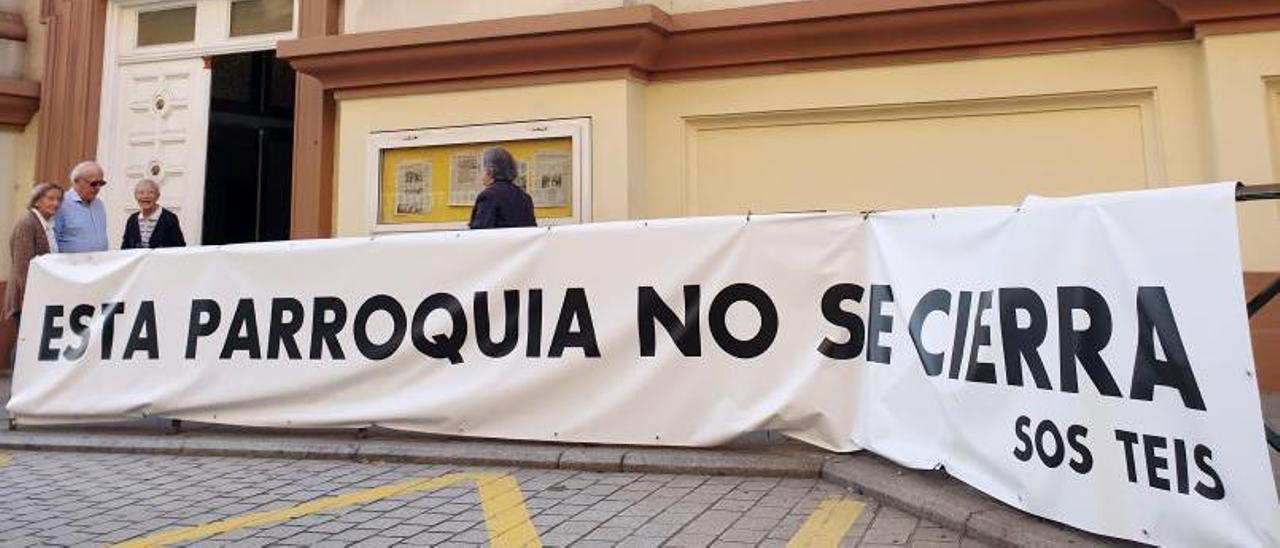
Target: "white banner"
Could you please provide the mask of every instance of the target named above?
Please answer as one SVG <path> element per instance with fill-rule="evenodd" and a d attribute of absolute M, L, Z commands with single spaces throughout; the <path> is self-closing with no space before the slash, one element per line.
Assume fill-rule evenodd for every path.
<path fill-rule="evenodd" d="M 1091 531 L 1161 545 L 1275 545 L 1280 542 L 1280 511 L 1266 452 L 1245 308 L 1231 184 L 1062 199 L 1030 199 L 1021 207 L 966 208 L 856 215 L 818 214 L 668 220 L 41 257 L 32 266 L 20 335 L 19 365 L 8 410 L 21 420 L 55 422 L 152 416 L 248 426 L 357 427 L 372 425 L 440 434 L 573 442 L 707 446 L 759 429 L 772 429 L 833 451 L 868 449 L 913 468 L 943 468 L 958 478 L 1011 505 Z"/>

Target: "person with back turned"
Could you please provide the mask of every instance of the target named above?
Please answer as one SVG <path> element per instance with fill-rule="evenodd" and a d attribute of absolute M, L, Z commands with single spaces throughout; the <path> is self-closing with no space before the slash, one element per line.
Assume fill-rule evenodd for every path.
<path fill-rule="evenodd" d="M 470 229 L 482 229 L 536 226 L 533 203 L 531 197 L 512 182 L 518 177 L 518 167 L 510 152 L 498 145 L 484 150 L 481 158 L 483 182 L 485 186 L 476 199 L 469 224 Z"/>
<path fill-rule="evenodd" d="M 135 199 L 139 206 L 139 211 L 131 215 L 127 220 L 121 247 L 123 249 L 182 247 L 186 245 L 178 218 L 175 214 L 159 205 L 160 190 L 158 185 L 154 180 L 143 178 L 135 185 Z"/>

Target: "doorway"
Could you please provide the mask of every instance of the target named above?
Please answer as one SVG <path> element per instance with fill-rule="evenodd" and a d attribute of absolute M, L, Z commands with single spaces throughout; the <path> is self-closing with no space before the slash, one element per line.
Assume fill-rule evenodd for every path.
<path fill-rule="evenodd" d="M 284 240 L 289 238 L 290 228 L 295 72 L 288 63 L 277 58 L 274 51 L 268 50 L 214 56 L 206 58 L 211 74 L 208 144 L 205 174 L 202 231 L 202 243 L 208 245 Z"/>

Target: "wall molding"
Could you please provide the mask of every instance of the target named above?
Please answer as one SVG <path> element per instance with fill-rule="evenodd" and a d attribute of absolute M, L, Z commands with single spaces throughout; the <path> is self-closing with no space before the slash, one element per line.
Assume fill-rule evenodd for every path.
<path fill-rule="evenodd" d="M 104 0 L 42 0 L 42 15 L 46 28 L 47 43 L 40 101 L 40 129 L 38 137 L 35 180 L 63 181 L 76 162 L 96 156 L 103 71 L 103 49 L 108 1 Z"/>
<path fill-rule="evenodd" d="M 1280 28 L 1280 3 L 1268 0 L 811 0 L 742 8 L 675 14 L 647 5 L 363 33 L 308 36 L 278 44 L 278 54 L 328 89 L 350 96 L 386 94 L 387 89 L 405 90 L 436 86 L 481 88 L 553 79 L 603 71 L 624 72 L 646 80 L 685 79 L 972 58 L 1192 39 L 1204 32 Z"/>
<path fill-rule="evenodd" d="M 703 133 L 715 131 L 807 125 L 855 124 L 862 123 L 1035 114 L 1049 112 L 1133 109 L 1139 114 L 1146 188 L 1155 188 L 1167 185 L 1164 156 L 1164 142 L 1157 123 L 1155 90 L 1150 88 L 1134 88 L 1072 93 L 849 106 L 809 108 L 792 110 L 684 116 L 684 216 L 705 214 L 700 205 L 699 144 Z"/>
<path fill-rule="evenodd" d="M 0 40 L 26 41 L 28 33 L 21 13 L 8 12 L 0 11 Z"/>
<path fill-rule="evenodd" d="M 38 110 L 40 102 L 40 84 L 31 81 L 6 78 L 0 78 L 0 127 L 6 127 L 19 130 L 24 128 Z"/>

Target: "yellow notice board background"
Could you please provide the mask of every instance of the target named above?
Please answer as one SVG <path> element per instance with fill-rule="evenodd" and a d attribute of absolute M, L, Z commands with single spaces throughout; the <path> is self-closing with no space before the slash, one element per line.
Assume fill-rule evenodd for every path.
<path fill-rule="evenodd" d="M 533 188 L 543 183 L 534 180 L 537 175 L 551 168 L 539 169 L 536 159 L 569 159 L 569 166 L 562 169 L 572 170 L 572 137 L 440 145 L 407 148 L 384 149 L 381 154 L 378 223 L 383 224 L 466 222 L 470 217 L 474 197 L 463 206 L 455 195 L 454 205 L 450 203 L 453 182 L 455 156 L 473 155 L 477 162 L 484 148 L 495 145 L 503 146 L 513 155 L 520 166 L 522 175 Z M 530 192 L 535 198 L 535 214 L 538 219 L 573 217 L 573 189 L 578 175 L 570 172 L 559 193 L 564 205 L 539 205 L 537 188 Z M 410 192 L 402 192 L 397 197 L 399 179 L 406 176 L 415 181 Z M 424 179 L 421 186 L 415 185 L 418 178 Z M 401 173 L 402 166 L 410 174 Z"/>

